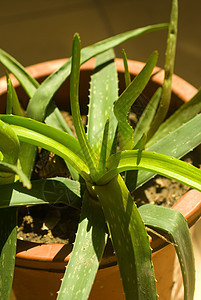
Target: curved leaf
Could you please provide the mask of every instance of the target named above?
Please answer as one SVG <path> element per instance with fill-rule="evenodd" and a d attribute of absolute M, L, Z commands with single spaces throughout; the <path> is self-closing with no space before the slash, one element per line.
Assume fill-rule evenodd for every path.
<path fill-rule="evenodd" d="M 128 150 L 117 153 L 110 157 L 107 162 L 107 173 L 98 180 L 97 184 L 104 184 L 108 182 L 119 173 L 128 170 L 145 170 L 149 171 L 174 179 L 200 191 L 201 191 L 201 170 L 185 162 L 166 155 L 148 151 L 132 150 Z"/>
<path fill-rule="evenodd" d="M 166 121 L 162 123 L 155 135 L 150 139 L 146 145 L 146 148 L 148 148 L 163 138 L 193 119 L 198 114 L 201 112 L 201 88 L 195 95 L 192 99 L 185 103 L 169 117 Z M 179 135 L 177 140 L 175 140 L 175 144 L 179 143 L 180 142 L 180 138 Z"/>
<path fill-rule="evenodd" d="M 185 219 L 182 214 L 172 209 L 155 205 L 151 205 L 147 204 L 139 207 L 139 211 L 146 226 L 153 228 L 155 230 L 159 229 L 161 234 L 161 230 L 166 233 L 171 237 L 172 242 L 176 245 L 175 248 L 180 264 L 182 272 L 184 285 L 184 300 L 193 300 L 194 291 L 195 285 L 195 264 L 191 239 L 190 233 Z"/>
<path fill-rule="evenodd" d="M 81 190 L 80 183 L 76 181 L 71 180 L 67 178 L 59 177 L 51 179 L 46 179 L 36 180 L 32 181 L 32 187 L 29 191 L 23 187 L 21 183 L 17 182 L 0 186 L 0 191 L 1 189 L 0 207 L 20 206 L 25 205 L 31 205 L 44 204 L 53 203 L 51 204 L 59 203 L 63 203 L 67 205 L 79 208 L 81 207 Z"/>
<path fill-rule="evenodd" d="M 201 114 L 200 114 L 178 128 L 174 131 L 162 138 L 154 144 L 150 146 L 147 150 L 156 152 L 175 157 L 176 158 L 181 158 L 186 154 L 191 151 L 201 143 L 201 132 L 200 128 L 201 120 Z M 143 171 L 139 171 L 137 181 L 137 188 L 143 184 L 154 176 L 155 174 L 149 172 Z M 136 186 L 134 183 L 133 188 L 134 186 L 134 190 Z M 129 183 L 132 185 L 132 182 Z"/>
<path fill-rule="evenodd" d="M 73 151 L 81 158 L 83 158 L 81 150 L 78 141 L 75 137 L 68 134 L 58 129 L 40 122 L 27 118 L 11 115 L 0 115 L 0 120 L 2 120 L 6 123 L 20 127 L 24 128 L 24 130 L 30 130 L 36 133 L 38 133 L 45 136 L 55 140 L 56 141 L 60 143 L 61 143 L 67 147 L 70 147 L 71 151 Z"/>
<path fill-rule="evenodd" d="M 22 86 L 23 88 L 29 96 L 30 97 L 32 97 L 36 90 L 39 86 L 39 84 L 26 70 L 20 63 L 5 51 L 2 49 L 0 49 L 0 61 L 9 71 L 13 73 L 13 74 L 18 80 Z"/>
<path fill-rule="evenodd" d="M 89 175 L 89 170 L 83 159 L 79 144 L 76 138 L 55 128 L 34 120 L 26 118 L 16 116 L 6 115 L 0 115 L 0 119 L 5 120 L 3 121 L 8 122 L 17 135 L 20 140 L 36 146 L 42 147 L 60 156 L 65 160 L 74 166 L 77 171 L 87 180 L 90 180 Z"/>
<path fill-rule="evenodd" d="M 0 162 L 0 184 L 4 184 L 8 182 L 9 183 L 14 180 L 14 177 L 10 174 L 12 173 L 17 174 L 25 187 L 26 187 L 29 189 L 31 188 L 31 184 L 29 180 L 25 174 L 20 169 L 13 165 L 8 163 L 2 162 Z M 7 177 L 6 175 L 7 172 Z"/>
<path fill-rule="evenodd" d="M 155 50 L 151 56 L 142 70 L 134 79 L 124 92 L 120 96 L 114 104 L 114 113 L 118 121 L 119 138 L 119 142 L 121 150 L 128 149 L 132 149 L 134 145 L 133 144 L 133 128 L 129 125 L 127 117 L 130 109 L 132 105 L 142 92 L 147 84 L 149 80 L 154 67 L 155 67 L 158 58 L 158 54 Z"/>
<path fill-rule="evenodd" d="M 15 133 L 9 125 L 0 120 L 0 151 L 2 152 L 4 159 L 4 161 L 11 164 L 16 165 L 18 157 L 19 157 L 19 150 L 20 146 L 19 141 Z"/>
<path fill-rule="evenodd" d="M 12 125 L 12 127 L 15 131 L 20 141 L 22 141 L 36 146 L 41 147 L 58 155 L 61 157 L 73 166 L 80 174 L 86 180 L 90 180 L 89 174 L 89 170 L 87 166 L 83 160 L 79 157 L 79 153 L 74 153 L 76 152 L 72 151 L 71 145 L 70 143 L 68 148 L 64 143 L 62 143 L 58 142 L 53 139 L 46 136 L 30 130 L 23 127 Z"/>

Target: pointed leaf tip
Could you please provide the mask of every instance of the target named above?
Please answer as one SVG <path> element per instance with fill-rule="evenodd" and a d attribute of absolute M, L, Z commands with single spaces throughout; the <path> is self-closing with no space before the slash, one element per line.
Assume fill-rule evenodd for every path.
<path fill-rule="evenodd" d="M 73 39 L 78 41 L 80 44 L 81 41 L 79 33 L 75 33 Z"/>

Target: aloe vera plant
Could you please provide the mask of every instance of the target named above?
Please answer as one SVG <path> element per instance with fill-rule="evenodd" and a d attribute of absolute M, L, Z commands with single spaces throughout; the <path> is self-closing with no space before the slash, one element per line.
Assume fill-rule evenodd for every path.
<path fill-rule="evenodd" d="M 150 26 L 127 32 L 85 48 L 81 50 L 79 34 L 75 34 L 73 41 L 72 58 L 58 70 L 47 78 L 40 86 L 14 58 L 0 49 L 0 61 L 19 81 L 30 98 L 26 113 L 26 118 L 22 116 L 18 98 L 8 74 L 7 76 L 8 88 L 6 114 L 0 115 L 0 149 L 1 153 L 0 170 L 1 195 L 0 204 L 0 276 L 0 298 L 5 300 L 10 298 L 16 241 L 17 207 L 24 205 L 32 205 L 54 203 L 56 198 L 45 195 L 43 188 L 50 189 L 54 186 L 54 196 L 57 192 L 57 187 L 62 187 L 64 191 L 70 191 L 74 196 L 57 198 L 62 203 L 81 209 L 80 221 L 72 254 L 64 275 L 57 299 L 87 299 L 100 263 L 108 237 L 111 238 L 119 267 L 126 299 L 157 299 L 156 282 L 152 262 L 147 227 L 169 235 L 169 239 L 174 244 L 180 262 L 183 278 L 185 299 L 193 299 L 195 280 L 194 258 L 189 230 L 185 219 L 181 214 L 168 208 L 146 205 L 137 208 L 131 193 L 157 173 L 186 184 L 201 191 L 201 170 L 178 159 L 201 143 L 201 132 L 199 126 L 201 119 L 201 95 L 200 91 L 169 118 L 163 122 L 169 106 L 171 94 L 171 80 L 173 72 L 177 27 L 178 0 L 173 0 L 170 23 Z M 131 81 L 125 53 L 124 57 L 126 89 L 118 96 L 118 82 L 113 48 L 126 40 L 151 31 L 168 28 L 168 34 L 164 84 L 154 93 L 134 130 L 128 122 L 128 112 L 147 84 L 157 62 L 158 52 L 153 52 L 141 72 Z M 59 177 L 32 181 L 30 179 L 37 146 L 51 151 L 64 159 L 73 179 Z M 92 57 L 96 57 L 96 66 L 90 82 L 90 96 L 87 126 L 86 131 L 82 124 L 79 103 L 79 87 L 80 65 Z M 73 120 L 77 138 L 75 138 L 62 117 L 57 107 L 51 100 L 54 94 L 70 74 L 70 101 Z M 82 183 L 85 189 L 80 189 Z"/>

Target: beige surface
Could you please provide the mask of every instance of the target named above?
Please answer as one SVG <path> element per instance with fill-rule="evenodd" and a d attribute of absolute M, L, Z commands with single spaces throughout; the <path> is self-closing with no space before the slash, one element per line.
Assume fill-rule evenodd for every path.
<path fill-rule="evenodd" d="M 200 300 L 201 298 L 201 218 L 191 230 L 191 233 L 193 242 L 195 258 L 196 266 L 196 284 L 194 300 Z"/>

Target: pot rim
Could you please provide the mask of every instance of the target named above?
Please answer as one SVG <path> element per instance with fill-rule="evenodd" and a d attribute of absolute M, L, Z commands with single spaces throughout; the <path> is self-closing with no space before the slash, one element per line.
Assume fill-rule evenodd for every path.
<path fill-rule="evenodd" d="M 31 261 L 37 262 L 38 260 L 39 264 L 34 266 L 34 268 L 57 269 L 64 268 L 64 265 L 69 261 L 72 245 L 54 244 L 41 244 L 18 240 L 18 247 L 16 257 L 16 266 L 23 266 L 27 267 Z M 201 214 L 201 193 L 196 190 L 190 190 L 180 198 L 180 199 L 172 208 L 182 213 L 188 222 L 189 226 L 193 225 L 200 216 Z M 68 59 L 58 59 L 56 60 L 48 61 L 29 66 L 26 69 L 33 77 L 38 78 L 50 75 L 53 72 L 63 65 Z M 196 93 L 197 89 L 187 82 L 178 76 L 174 74 L 172 81 L 172 92 L 182 100 L 186 102 L 192 98 Z M 145 64 L 144 63 L 132 60 L 128 60 L 128 66 L 131 74 L 135 75 L 138 74 Z M 161 85 L 164 77 L 164 70 L 158 67 L 155 67 L 152 75 L 151 80 L 160 85 Z M 93 70 L 95 65 L 95 57 L 81 66 L 81 70 Z M 155 251 L 165 245 L 159 238 L 157 238 L 151 241 L 151 247 Z M 6 75 L 0 79 L 0 95 L 5 93 L 7 89 L 6 82 Z M 124 71 L 123 60 L 117 58 L 115 61 L 118 72 L 123 73 Z M 108 258 L 102 261 L 101 265 L 109 265 L 115 263 L 114 259 Z M 15 87 L 19 85 L 18 81 L 11 73 L 11 79 Z M 55 262 L 54 267 L 52 267 L 52 262 Z M 41 267 L 41 262 L 45 266 Z"/>

